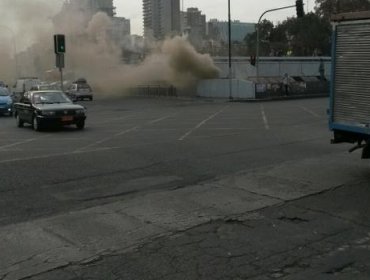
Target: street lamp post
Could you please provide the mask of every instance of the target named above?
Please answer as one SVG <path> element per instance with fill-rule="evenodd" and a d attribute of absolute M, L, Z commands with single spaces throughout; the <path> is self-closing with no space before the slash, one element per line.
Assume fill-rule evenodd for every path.
<path fill-rule="evenodd" d="M 232 58 L 231 39 L 231 13 L 230 0 L 228 0 L 228 39 L 229 57 L 229 75 L 228 73 L 229 79 L 229 97 L 230 101 L 233 97 L 232 96 Z"/>
<path fill-rule="evenodd" d="M 257 80 L 258 82 L 259 74 L 259 63 L 260 59 L 259 55 L 260 31 L 260 23 L 264 15 L 270 12 L 286 9 L 293 8 L 297 6 L 295 5 L 289 5 L 291 6 L 286 6 L 278 8 L 267 10 L 263 12 L 258 21 L 256 29 L 257 36 L 256 49 L 256 72 Z"/>
<path fill-rule="evenodd" d="M 3 25 L 0 25 L 0 29 L 1 28 L 7 29 L 11 34 L 12 36 L 13 45 L 13 49 L 15 64 L 15 73 L 16 77 L 15 78 L 19 77 L 18 76 L 18 70 L 17 53 L 17 48 L 16 43 L 15 34 L 13 30 L 7 26 Z"/>

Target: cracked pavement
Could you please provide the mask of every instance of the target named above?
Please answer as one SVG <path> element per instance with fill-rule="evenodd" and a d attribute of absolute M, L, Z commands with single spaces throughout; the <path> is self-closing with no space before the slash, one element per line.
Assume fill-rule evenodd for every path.
<path fill-rule="evenodd" d="M 12 119 L 2 118 L 0 122 L 0 279 L 206 279 L 369 279 L 369 183 L 370 175 L 368 162 L 360 160 L 358 154 L 346 154 L 346 146 L 329 145 L 330 133 L 327 129 L 325 112 L 326 100 L 322 99 L 250 104 L 175 100 L 117 99 L 88 102 L 89 120 L 87 128 L 83 132 L 68 128 L 36 134 L 28 127 L 17 129 Z"/>
<path fill-rule="evenodd" d="M 169 235 L 156 238 L 125 252 L 104 255 L 89 262 L 71 265 L 29 278 L 33 280 L 55 279 L 60 280 L 89 279 L 202 279 L 251 279 L 255 280 L 282 279 L 370 279 L 370 223 L 359 219 L 350 220 L 347 216 L 349 211 L 364 214 L 355 199 L 367 192 L 367 183 L 337 188 L 333 194 L 331 190 L 327 192 L 240 215 L 224 220 L 218 219 L 178 232 L 174 232 Z M 322 205 L 330 205 L 334 196 L 350 198 L 345 202 L 347 207 L 337 206 L 322 208 Z M 355 197 L 351 196 L 353 187 L 360 190 Z"/>
<path fill-rule="evenodd" d="M 0 244 L 2 248 L 23 250 L 26 245 L 38 250 L 29 257 L 15 262 L 2 258 L 1 266 L 5 272 L 1 279 L 55 279 L 59 280 L 90 279 L 308 279 L 367 279 L 370 275 L 370 222 L 367 216 L 370 206 L 367 200 L 361 199 L 369 193 L 366 174 L 361 181 L 357 176 L 340 187 L 334 180 L 326 181 L 319 177 L 310 177 L 311 188 L 302 189 L 302 185 L 307 180 L 300 174 L 307 170 L 318 175 L 321 169 L 316 160 L 307 160 L 287 163 L 269 168 L 245 172 L 185 188 L 157 192 L 51 218 L 38 220 L 34 222 L 8 227 L 8 239 Z M 276 183 L 267 188 L 258 187 L 267 177 Z M 334 162 L 332 167 L 325 170 L 328 174 L 339 167 L 334 163 L 340 159 L 324 158 Z M 341 181 L 355 170 L 344 170 L 337 180 Z M 284 192 L 276 182 L 285 182 Z M 40 238 L 43 242 L 37 246 L 32 242 Z M 18 231 L 18 235 L 10 234 Z"/>

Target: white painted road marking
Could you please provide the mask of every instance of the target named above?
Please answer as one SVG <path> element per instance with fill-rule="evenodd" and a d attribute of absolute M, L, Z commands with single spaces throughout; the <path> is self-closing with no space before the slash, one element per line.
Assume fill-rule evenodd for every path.
<path fill-rule="evenodd" d="M 76 153 L 81 152 L 82 152 L 87 149 L 102 144 L 115 138 L 138 130 L 142 127 L 140 126 L 134 126 L 134 127 L 121 131 L 111 136 L 100 140 L 81 148 L 80 148 L 75 151 Z M 168 118 L 173 115 L 168 115 L 158 119 L 147 122 L 146 125 L 151 124 L 157 123 Z"/>
<path fill-rule="evenodd" d="M 4 150 L 10 148 L 12 148 L 19 145 L 25 144 L 36 141 L 43 138 L 51 136 L 49 135 L 45 135 L 47 136 L 36 137 L 38 138 L 33 138 L 21 141 L 6 145 L 2 146 L 0 146 L 0 150 Z"/>
<path fill-rule="evenodd" d="M 222 109 L 209 117 L 201 122 L 185 134 L 177 140 L 182 141 L 190 135 L 195 131 L 205 124 L 209 121 L 216 117 L 216 116 L 220 114 L 227 109 L 227 108 L 231 106 L 229 104 Z"/>
<path fill-rule="evenodd" d="M 150 123 L 147 124 L 154 124 L 169 118 L 170 117 L 174 115 L 169 115 L 164 117 L 148 122 Z"/>
<path fill-rule="evenodd" d="M 265 106 L 261 105 L 261 111 L 262 117 L 264 124 L 265 129 L 267 130 L 271 129 L 270 128 L 269 124 L 268 119 L 265 112 L 264 107 Z"/>
<path fill-rule="evenodd" d="M 300 107 L 301 109 L 308 113 L 317 118 L 321 118 L 321 117 L 320 115 L 316 113 L 311 110 L 308 109 L 308 108 L 301 106 Z"/>

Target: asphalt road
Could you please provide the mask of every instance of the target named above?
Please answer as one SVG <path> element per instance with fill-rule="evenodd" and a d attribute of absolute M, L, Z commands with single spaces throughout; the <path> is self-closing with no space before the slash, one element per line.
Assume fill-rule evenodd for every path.
<path fill-rule="evenodd" d="M 17 128 L 13 118 L 0 117 L 0 244 L 6 253 L 0 254 L 0 279 L 21 279 L 32 276 L 36 279 L 307 279 L 333 279 L 340 274 L 343 279 L 368 279 L 370 267 L 365 263 L 369 256 L 369 163 L 361 160 L 359 153 L 347 154 L 348 145 L 330 145 L 331 134 L 328 130 L 326 112 L 328 100 L 324 98 L 252 103 L 241 103 L 187 99 L 124 98 L 82 102 L 88 109 L 87 127 L 83 132 L 72 127 L 36 132 L 31 127 Z M 138 250 L 127 249 L 139 245 Z M 106 250 L 105 257 L 99 254 Z"/>
<path fill-rule="evenodd" d="M 18 222 L 101 204 L 128 195 L 139 195 L 143 192 L 169 188 L 179 188 L 202 181 L 244 170 L 292 160 L 308 158 L 337 152 L 339 148 L 329 145 L 330 135 L 327 128 L 326 117 L 327 99 L 298 100 L 263 103 L 237 103 L 166 99 L 116 99 L 82 103 L 88 108 L 87 128 L 83 131 L 79 131 L 72 127 L 38 133 L 28 127 L 16 128 L 14 118 L 0 117 L 0 176 L 1 180 L 0 193 L 0 225 Z"/>

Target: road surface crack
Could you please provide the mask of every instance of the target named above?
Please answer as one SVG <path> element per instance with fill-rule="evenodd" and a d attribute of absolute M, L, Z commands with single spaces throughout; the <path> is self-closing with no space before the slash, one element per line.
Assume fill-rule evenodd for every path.
<path fill-rule="evenodd" d="M 330 270 L 325 272 L 327 274 L 335 274 L 340 273 L 347 269 L 351 268 L 356 263 L 354 262 L 350 262 L 345 264 L 344 264 L 336 268 L 334 268 Z"/>

